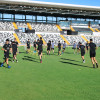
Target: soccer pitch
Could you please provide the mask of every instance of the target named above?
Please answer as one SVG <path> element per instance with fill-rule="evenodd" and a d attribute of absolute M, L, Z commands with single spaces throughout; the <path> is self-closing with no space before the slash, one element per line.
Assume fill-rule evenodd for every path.
<path fill-rule="evenodd" d="M 19 52 L 20 52 L 17 57 L 19 62 L 18 63 L 9 61 L 11 68 L 9 69 L 5 67 L 0 67 L 0 100 L 100 100 L 100 65 L 98 69 L 97 68 L 93 69 L 92 66 L 90 58 L 88 53 L 85 55 L 85 59 L 86 63 L 82 63 L 81 55 L 73 54 L 73 52 L 72 48 L 66 48 L 66 49 L 65 53 L 61 56 L 58 56 L 57 49 L 56 47 L 55 50 L 55 56 L 54 54 L 53 56 L 51 51 L 51 55 L 46 55 L 46 49 L 44 49 L 43 63 L 41 64 L 37 55 L 27 54 L 26 53 L 24 49 L 24 47 L 19 47 Z M 99 66 L 100 64 L 100 48 L 98 48 L 97 51 L 97 58 L 96 56 Z M 3 60 L 3 51 L 0 50 L 0 62 L 4 61 Z M 33 50 L 33 48 L 30 49 Z M 13 56 L 11 55 L 10 55 L 11 57 Z M 0 48 L 1 50 L 1 46 Z"/>

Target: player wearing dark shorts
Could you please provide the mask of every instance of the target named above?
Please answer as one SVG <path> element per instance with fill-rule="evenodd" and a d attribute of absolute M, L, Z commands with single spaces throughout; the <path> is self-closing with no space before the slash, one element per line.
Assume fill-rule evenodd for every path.
<path fill-rule="evenodd" d="M 77 47 L 77 53 L 78 55 L 80 51 L 79 47 L 80 49 L 80 42 L 78 42 Z"/>
<path fill-rule="evenodd" d="M 39 40 L 38 38 L 36 45 L 37 43 L 37 50 L 39 56 Z"/>
<path fill-rule="evenodd" d="M 17 58 L 16 58 L 18 50 L 18 42 L 16 40 L 15 38 L 13 42 L 12 40 L 12 47 L 13 59 L 13 63 L 15 59 L 17 63 L 18 62 Z"/>
<path fill-rule="evenodd" d="M 11 65 L 10 67 L 8 62 L 9 58 L 9 51 L 11 51 L 11 45 L 9 43 L 9 39 L 7 39 L 5 44 L 4 45 L 2 49 L 4 52 L 4 56 L 5 60 L 4 61 L 1 65 L 1 68 L 3 66 L 6 61 L 6 63 L 8 68 L 11 68 Z"/>
<path fill-rule="evenodd" d="M 84 44 L 83 46 L 81 42 L 79 48 L 81 52 L 81 57 L 83 61 L 84 64 L 85 62 L 84 56 L 85 54 L 85 47 Z"/>
<path fill-rule="evenodd" d="M 73 47 L 74 51 L 74 55 L 76 51 L 75 52 L 76 48 L 76 42 L 74 41 Z"/>
<path fill-rule="evenodd" d="M 54 42 L 52 40 L 51 46 L 51 50 L 53 50 L 53 55 L 54 53 Z"/>
<path fill-rule="evenodd" d="M 61 44 L 59 40 L 58 42 L 58 56 L 60 54 L 61 56 Z"/>
<path fill-rule="evenodd" d="M 86 50 L 88 54 L 88 52 L 89 44 L 87 40 L 86 46 Z"/>
<path fill-rule="evenodd" d="M 64 41 L 63 45 L 63 49 L 62 53 L 64 53 L 66 46 L 66 42 Z"/>
<path fill-rule="evenodd" d="M 49 51 L 49 56 L 50 54 L 51 45 L 50 41 L 48 41 L 47 46 L 47 56 Z"/>
<path fill-rule="evenodd" d="M 96 47 L 97 49 L 95 42 L 94 44 L 92 39 L 90 39 L 90 45 L 89 43 L 90 52 L 90 56 L 93 66 L 94 69 L 95 67 L 95 62 L 96 64 L 97 69 L 98 68 L 98 64 L 96 58 L 95 59 L 96 55 Z"/>
<path fill-rule="evenodd" d="M 29 38 L 26 44 L 27 48 L 27 54 L 30 50 L 30 46 L 31 47 Z"/>
<path fill-rule="evenodd" d="M 36 46 L 37 44 L 36 39 L 33 43 L 34 49 L 36 52 Z"/>
<path fill-rule="evenodd" d="M 42 57 L 43 45 L 42 37 L 40 37 L 39 46 L 39 53 L 40 59 L 40 63 L 42 63 Z"/>

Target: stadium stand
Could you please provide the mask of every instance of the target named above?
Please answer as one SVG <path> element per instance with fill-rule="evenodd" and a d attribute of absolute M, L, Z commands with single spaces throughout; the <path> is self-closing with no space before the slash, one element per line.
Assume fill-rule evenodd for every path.
<path fill-rule="evenodd" d="M 37 23 L 38 24 L 34 23 L 30 23 L 30 24 L 33 30 L 34 28 L 36 32 L 59 32 L 58 28 L 57 28 L 56 24 L 49 24 Z"/>
<path fill-rule="evenodd" d="M 62 44 L 64 40 L 59 36 L 61 35 L 54 33 L 56 34 L 41 34 L 41 35 L 46 42 L 47 44 L 50 39 L 52 42 L 52 39 L 57 47 L 57 45 L 59 40 Z"/>
<path fill-rule="evenodd" d="M 24 23 L 20 22 L 16 22 L 16 24 L 18 27 L 27 28 L 27 23 L 22 22 Z"/>
<path fill-rule="evenodd" d="M 81 43 L 85 43 L 84 39 L 79 35 L 64 35 L 65 38 L 69 41 L 70 45 L 73 45 L 74 41 L 76 41 L 76 43 L 81 42 Z"/>
<path fill-rule="evenodd" d="M 0 31 L 14 31 L 14 28 L 12 22 L 0 22 Z"/>
<path fill-rule="evenodd" d="M 4 44 L 6 40 L 6 39 L 13 40 L 14 40 L 14 37 L 13 32 L 0 32 L 0 44 Z"/>
<path fill-rule="evenodd" d="M 25 44 L 28 39 L 30 39 L 30 42 L 33 43 L 35 39 L 36 41 L 38 38 L 38 36 L 36 34 L 32 33 L 17 33 L 17 35 L 21 43 L 21 44 Z"/>
<path fill-rule="evenodd" d="M 84 36 L 88 39 L 87 40 L 93 39 L 93 42 L 97 44 L 99 47 L 100 45 L 100 36 Z"/>

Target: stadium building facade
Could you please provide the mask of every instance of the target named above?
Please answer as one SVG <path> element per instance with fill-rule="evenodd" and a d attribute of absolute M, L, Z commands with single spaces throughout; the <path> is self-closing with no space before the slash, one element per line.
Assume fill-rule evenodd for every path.
<path fill-rule="evenodd" d="M 94 36 L 94 34 L 99 35 L 100 29 L 99 20 L 100 22 L 100 7 L 90 6 L 75 5 L 58 3 L 41 2 L 35 1 L 24 1 L 6 0 L 1 0 L 0 3 L 0 37 L 4 37 L 4 39 L 0 39 L 0 43 L 3 44 L 6 38 L 10 38 L 12 41 L 15 37 L 19 43 L 24 44 L 25 44 L 27 39 L 31 39 L 31 43 L 35 40 L 42 36 L 45 44 L 49 41 L 47 40 L 54 40 L 54 41 L 56 45 L 59 39 L 61 42 L 66 41 L 66 42 L 68 45 L 72 45 L 74 41 L 78 42 L 80 41 L 85 43 L 87 40 L 88 42 L 91 37 L 98 45 L 100 43 L 99 40 L 100 40 L 99 37 Z"/>

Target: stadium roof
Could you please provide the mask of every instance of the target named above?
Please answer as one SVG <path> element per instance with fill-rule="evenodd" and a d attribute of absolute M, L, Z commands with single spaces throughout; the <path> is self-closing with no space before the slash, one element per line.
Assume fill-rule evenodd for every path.
<path fill-rule="evenodd" d="M 61 17 L 65 17 L 68 18 L 66 17 L 81 18 L 97 19 L 100 19 L 100 7 L 92 6 L 90 6 L 77 5 L 69 4 L 58 3 L 42 2 L 38 1 L 22 0 L 0 0 L 0 12 L 6 13 L 19 14 L 34 15 L 49 16 Z"/>

